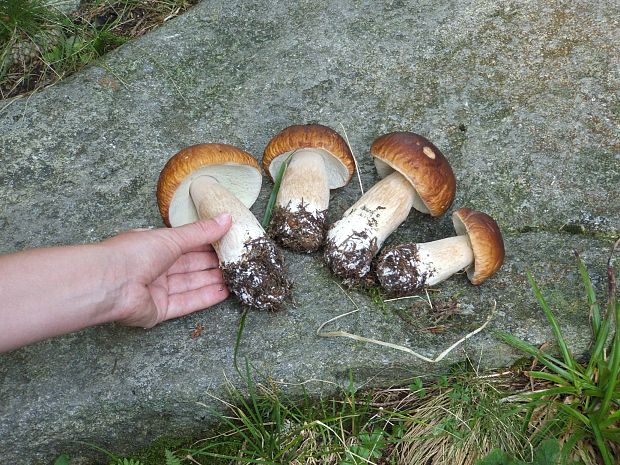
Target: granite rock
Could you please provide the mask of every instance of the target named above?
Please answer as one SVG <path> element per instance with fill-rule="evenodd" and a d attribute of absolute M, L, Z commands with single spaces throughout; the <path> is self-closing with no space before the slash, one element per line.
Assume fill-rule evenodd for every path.
<path fill-rule="evenodd" d="M 365 190 L 378 180 L 368 150 L 374 138 L 389 131 L 410 130 L 430 138 L 450 160 L 457 178 L 457 194 L 453 209 L 465 206 L 485 211 L 496 218 L 506 237 L 506 264 L 494 278 L 476 288 L 459 274 L 430 294 L 436 307 L 457 304 L 461 310 L 438 335 L 427 330 L 435 319 L 419 299 L 380 303 L 366 292 L 343 289 L 322 264 L 321 256 L 284 253 L 295 285 L 294 304 L 279 313 L 249 312 L 238 356 L 251 362 L 257 376 L 275 381 L 286 394 L 299 392 L 301 382 L 310 393 L 329 393 L 352 377 L 363 386 L 393 384 L 412 376 L 437 374 L 469 356 L 486 368 L 509 365 L 521 355 L 494 339 L 493 330 L 506 330 L 537 345 L 553 338 L 529 287 L 525 273 L 530 270 L 547 293 L 575 352 L 585 352 L 589 341 L 588 314 L 572 251 L 578 250 L 591 270 L 598 290 L 605 289 L 605 264 L 613 239 L 620 234 L 620 49 L 619 9 L 617 1 L 492 2 L 487 0 L 449 1 L 218 1 L 204 2 L 146 36 L 125 45 L 65 81 L 29 96 L 0 103 L 0 252 L 7 253 L 31 247 L 97 241 L 129 228 L 162 226 L 154 196 L 157 177 L 166 160 L 184 146 L 204 142 L 235 143 L 259 158 L 269 139 L 287 125 L 318 121 L 347 135 L 358 161 Z M 231 299 L 204 312 L 165 323 L 148 331 L 108 325 L 49 340 L 0 356 L 0 462 L 44 464 L 63 451 L 88 461 L 102 456 L 79 440 L 124 454 L 162 435 L 187 435 L 205 429 L 214 419 L 205 406 L 218 406 L 210 395 L 226 396 L 225 378 L 243 387 L 232 358 L 242 309 Z M 402 345 L 432 357 L 484 321 L 496 302 L 497 312 L 489 327 L 438 364 L 428 364 L 400 352 L 347 339 L 318 337 L 315 330 L 326 320 L 355 309 L 360 311 L 326 326 Z M 389 242 L 429 241 L 453 234 L 449 215 L 434 220 L 414 211 Z M 330 221 L 337 219 L 361 194 L 356 181 L 331 195 Z M 262 217 L 271 186 L 266 177 L 253 213 Z M 197 323 L 205 327 L 202 337 L 190 337 Z"/>

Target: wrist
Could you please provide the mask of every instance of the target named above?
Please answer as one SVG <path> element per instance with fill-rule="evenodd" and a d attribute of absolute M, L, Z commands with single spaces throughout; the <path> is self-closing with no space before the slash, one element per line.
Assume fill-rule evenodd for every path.
<path fill-rule="evenodd" d="M 124 302 L 125 289 L 127 285 L 128 277 L 127 269 L 123 255 L 120 251 L 116 250 L 113 244 L 108 241 L 90 245 L 94 248 L 97 259 L 96 267 L 96 271 L 100 271 L 94 284 L 99 291 L 93 294 L 93 302 L 97 310 L 97 314 L 98 324 L 110 323 L 122 320 L 126 317 L 127 310 L 127 306 Z"/>

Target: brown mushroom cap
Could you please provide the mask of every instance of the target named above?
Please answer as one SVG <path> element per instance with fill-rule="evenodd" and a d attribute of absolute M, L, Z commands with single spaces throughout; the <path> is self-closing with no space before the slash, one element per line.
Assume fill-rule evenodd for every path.
<path fill-rule="evenodd" d="M 310 124 L 306 125 L 293 125 L 283 130 L 272 138 L 265 149 L 262 164 L 264 170 L 271 177 L 272 181 L 277 177 L 281 164 L 287 160 L 288 156 L 296 150 L 307 148 L 316 150 L 322 155 L 327 168 L 329 189 L 335 189 L 345 186 L 352 177 L 355 167 L 355 160 L 346 142 L 337 132 L 330 128 L 319 124 Z"/>
<path fill-rule="evenodd" d="M 496 222 L 487 214 L 467 208 L 461 208 L 453 212 L 452 219 L 455 229 L 458 235 L 468 235 L 472 247 L 474 258 L 474 265 L 467 268 L 467 275 L 472 284 L 476 285 L 480 284 L 492 275 L 500 268 L 503 263 L 505 252 L 503 240 L 501 232 Z"/>
<path fill-rule="evenodd" d="M 437 147 L 424 137 L 410 132 L 394 132 L 383 135 L 373 142 L 370 151 L 374 159 L 378 174 L 382 178 L 390 174 L 395 170 L 401 174 L 412 184 L 431 216 L 438 216 L 444 213 L 450 206 L 454 200 L 456 188 L 456 181 L 451 167 L 448 161 Z"/>
<path fill-rule="evenodd" d="M 214 178 L 224 187 L 239 199 L 249 209 L 259 195 L 262 183 L 262 177 L 259 165 L 255 158 L 239 148 L 226 144 L 210 143 L 191 146 L 183 149 L 168 160 L 160 174 L 157 189 L 158 206 L 164 222 L 167 226 L 177 226 L 195 221 L 199 218 L 189 192 L 189 187 L 193 179 L 202 176 L 209 176 Z"/>

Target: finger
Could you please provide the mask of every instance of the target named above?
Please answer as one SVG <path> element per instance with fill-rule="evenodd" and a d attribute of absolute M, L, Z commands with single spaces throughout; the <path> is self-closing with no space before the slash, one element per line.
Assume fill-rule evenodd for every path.
<path fill-rule="evenodd" d="M 178 273 L 189 273 L 208 269 L 217 268 L 219 265 L 219 261 L 215 252 L 188 252 L 180 257 L 170 268 L 166 274 L 171 275 Z"/>
<path fill-rule="evenodd" d="M 210 252 L 215 250 L 211 244 L 203 244 L 190 250 L 186 252 Z"/>
<path fill-rule="evenodd" d="M 206 244 L 210 244 L 218 240 L 226 234 L 230 227 L 232 222 L 232 217 L 228 214 L 223 214 L 211 220 L 202 220 L 189 224 L 169 229 L 166 232 L 170 235 L 170 239 L 174 241 L 182 253 L 192 251 Z"/>
<path fill-rule="evenodd" d="M 152 230 L 156 228 L 153 226 L 149 226 L 147 227 L 137 228 L 131 229 L 125 232 L 133 233 L 136 232 L 142 232 Z"/>
<path fill-rule="evenodd" d="M 192 272 L 193 273 L 175 274 L 168 277 L 168 290 L 169 294 L 176 294 L 194 290 L 207 286 L 216 284 L 223 285 L 224 282 L 221 270 L 218 268 L 209 270 Z"/>
<path fill-rule="evenodd" d="M 168 303 L 168 311 L 165 319 L 177 318 L 199 310 L 205 309 L 211 306 L 221 302 L 229 296 L 229 291 L 224 285 L 216 284 L 183 293 L 170 295 Z"/>

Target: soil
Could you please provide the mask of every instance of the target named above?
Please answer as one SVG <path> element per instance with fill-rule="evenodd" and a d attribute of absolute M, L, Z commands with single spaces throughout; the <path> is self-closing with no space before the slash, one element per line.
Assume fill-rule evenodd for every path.
<path fill-rule="evenodd" d="M 304 252 L 313 252 L 318 250 L 323 244 L 326 231 L 326 224 L 327 210 L 319 212 L 314 212 L 308 211 L 302 203 L 297 211 L 291 211 L 290 204 L 287 207 L 275 206 L 270 224 L 270 235 L 282 246 L 295 251 Z"/>
<path fill-rule="evenodd" d="M 326 243 L 324 255 L 325 260 L 332 272 L 351 283 L 360 282 L 370 272 L 373 259 L 378 249 L 376 236 L 371 238 L 371 234 L 364 230 L 360 232 L 353 232 L 349 238 L 343 243 L 337 244 L 333 239 L 329 239 Z"/>
<path fill-rule="evenodd" d="M 410 295 L 422 289 L 430 275 L 429 270 L 421 271 L 419 268 L 420 262 L 417 245 L 413 244 L 404 244 L 385 250 L 378 259 L 375 269 L 376 276 L 384 290 L 393 295 L 399 296 Z"/>
<path fill-rule="evenodd" d="M 226 263 L 221 266 L 224 278 L 230 290 L 242 303 L 260 310 L 278 311 L 291 294 L 292 284 L 287 278 L 283 257 L 272 241 L 265 237 L 260 237 L 249 242 L 245 245 L 246 251 L 239 262 Z"/>

